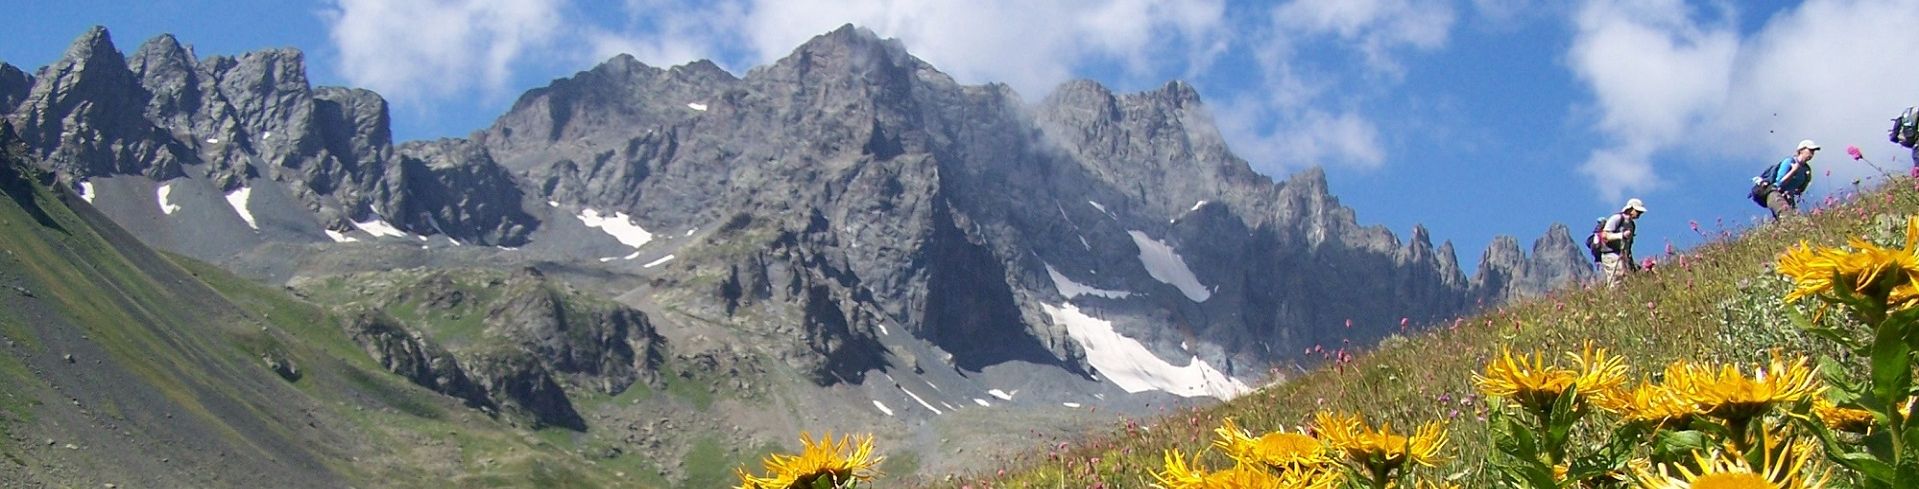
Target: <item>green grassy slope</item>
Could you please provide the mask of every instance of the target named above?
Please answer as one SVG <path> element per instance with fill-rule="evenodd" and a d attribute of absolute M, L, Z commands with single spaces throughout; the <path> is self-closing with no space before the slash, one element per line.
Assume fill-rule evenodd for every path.
<path fill-rule="evenodd" d="M 15 487 L 352 487 L 645 487 L 614 468 L 599 467 L 578 454 L 382 371 L 342 333 L 337 319 L 321 308 L 205 264 L 152 251 L 69 193 L 34 184 L 9 172 L 0 172 L 0 486 Z M 298 374 L 276 374 L 269 363 L 293 364 Z"/>
<path fill-rule="evenodd" d="M 1635 275 L 1621 288 L 1585 287 L 1523 301 L 1403 337 L 1393 337 L 1348 362 L 1330 364 L 1217 406 L 1171 413 L 1157 420 L 1118 420 L 1110 431 L 1057 443 L 933 487 L 1150 487 L 1164 450 L 1176 449 L 1190 455 L 1209 443 L 1222 420 L 1229 417 L 1256 433 L 1309 425 L 1311 414 L 1322 409 L 1356 411 L 1404 430 L 1430 420 L 1447 420 L 1451 462 L 1423 473 L 1452 480 L 1462 487 L 1491 487 L 1497 478 L 1486 465 L 1486 404 L 1471 381 L 1502 348 L 1558 355 L 1589 342 L 1624 356 L 1638 379 L 1676 359 L 1753 365 L 1764 361 L 1771 349 L 1814 356 L 1837 353 L 1836 346 L 1812 338 L 1790 323 L 1780 300 L 1791 284 L 1771 271 L 1778 255 L 1795 242 L 1838 246 L 1851 236 L 1865 236 L 1885 244 L 1902 244 L 1905 217 L 1919 212 L 1919 194 L 1912 179 L 1898 178 L 1880 187 L 1858 191 L 1811 214 L 1736 233 L 1705 227 L 1699 231 L 1712 241 L 1684 254 L 1662 254 L 1660 249 L 1640 249 L 1640 256 L 1658 256 L 1655 271 Z M 1688 219 L 1684 216 L 1648 215 L 1647 219 Z"/>

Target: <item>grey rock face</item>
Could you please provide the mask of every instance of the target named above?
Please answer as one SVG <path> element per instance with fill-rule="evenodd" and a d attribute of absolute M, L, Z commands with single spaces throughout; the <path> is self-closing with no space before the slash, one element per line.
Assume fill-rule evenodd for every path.
<path fill-rule="evenodd" d="M 498 408 L 484 387 L 473 381 L 457 359 L 429 339 L 407 330 L 396 321 L 376 311 L 363 311 L 348 318 L 343 327 L 349 338 L 362 347 L 368 355 L 388 371 L 399 375 L 416 384 L 448 396 L 463 400 L 469 406 L 479 408 Z"/>
<path fill-rule="evenodd" d="M 551 370 L 572 377 L 571 384 L 590 387 L 607 394 L 619 394 L 637 381 L 659 385 L 659 368 L 664 359 L 665 342 L 644 314 L 626 307 L 609 304 L 590 304 L 580 300 L 568 300 L 558 289 L 564 285 L 548 281 L 537 269 L 528 268 L 516 273 L 503 287 L 502 296 L 490 303 L 485 321 L 489 336 L 506 338 L 530 352 Z"/>
<path fill-rule="evenodd" d="M 26 99 L 17 105 L 13 118 L 22 138 L 35 152 L 34 157 L 48 162 L 56 170 L 76 175 L 141 174 L 160 180 L 180 176 L 181 165 L 197 161 L 191 150 L 144 120 L 136 109 L 146 105 L 143 91 L 104 28 L 96 27 L 75 41 L 60 60 L 40 70 Z"/>
<path fill-rule="evenodd" d="M 6 63 L 0 63 L 0 114 L 11 113 L 26 97 L 33 83 L 32 78 L 27 74 L 18 68 Z"/>
<path fill-rule="evenodd" d="M 1077 345 L 1044 309 L 1065 299 L 1049 278 L 1049 267 L 1101 289 L 1132 291 L 1141 300 L 1091 300 L 1133 338 L 1193 336 L 1224 346 L 1215 364 L 1241 360 L 1248 366 L 1293 359 L 1301 347 L 1378 338 L 1405 321 L 1427 323 L 1472 309 L 1482 296 L 1530 293 L 1575 277 L 1554 253 L 1509 263 L 1493 259 L 1482 275 L 1527 273 L 1527 282 L 1467 280 L 1448 243 L 1436 248 L 1422 227 L 1405 246 L 1383 227 L 1365 227 L 1328 191 L 1323 172 L 1314 168 L 1277 184 L 1231 154 L 1192 87 L 1176 82 L 1146 93 L 1117 95 L 1092 82 L 1070 82 L 1028 113 L 1017 96 L 1001 86 L 963 87 L 890 42 L 851 26 L 815 38 L 779 61 L 737 79 L 712 73 L 704 64 L 661 70 L 621 58 L 529 94 L 480 139 L 544 198 L 571 205 L 627 212 L 664 227 L 725 223 L 696 248 L 757 251 L 695 254 L 681 259 L 727 271 L 707 296 L 730 318 L 797 309 L 799 328 L 770 325 L 765 333 L 794 339 L 772 348 L 823 383 L 857 380 L 849 370 L 881 367 L 874 335 L 891 324 L 941 347 L 963 371 L 1017 359 L 1087 371 Z M 1207 290 L 1176 290 L 1145 268 L 1140 235 L 1176 250 Z M 666 286 L 694 286 L 695 277 L 668 277 Z"/>
<path fill-rule="evenodd" d="M 520 245 L 537 223 L 520 208 L 519 194 L 508 176 L 476 146 L 424 143 L 409 154 L 394 147 L 386 101 L 368 90 L 309 86 L 303 53 L 290 49 L 259 51 L 235 57 L 215 56 L 201 60 L 169 34 L 144 43 L 130 58 L 122 57 L 103 28 L 96 28 L 75 42 L 64 58 L 32 78 L 15 78 L 0 68 L 0 102 L 24 80 L 32 89 L 17 102 L 6 103 L 30 147 L 59 171 L 78 181 L 97 176 L 140 174 L 160 181 L 192 174 L 209 179 L 223 192 L 251 185 L 279 185 L 329 229 L 347 229 L 347 222 L 380 218 L 405 231 L 421 235 L 445 234 L 457 240 L 500 245 Z"/>

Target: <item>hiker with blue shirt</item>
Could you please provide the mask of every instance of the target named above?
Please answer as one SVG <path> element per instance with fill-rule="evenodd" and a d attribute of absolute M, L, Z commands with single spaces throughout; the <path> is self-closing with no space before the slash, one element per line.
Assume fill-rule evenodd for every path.
<path fill-rule="evenodd" d="M 1647 211 L 1640 198 L 1631 198 L 1619 212 L 1607 218 L 1600 227 L 1598 235 L 1592 238 L 1597 240 L 1601 273 L 1608 287 L 1615 287 L 1621 283 L 1627 273 L 1638 269 L 1638 263 L 1634 261 L 1632 251 L 1636 228 L 1636 219 Z"/>
<path fill-rule="evenodd" d="M 1813 171 L 1809 163 L 1820 148 L 1814 141 L 1808 139 L 1799 142 L 1794 154 L 1782 160 L 1759 177 L 1770 189 L 1765 197 L 1766 206 L 1776 220 L 1782 215 L 1789 215 L 1794 213 L 1803 194 L 1810 185 Z"/>

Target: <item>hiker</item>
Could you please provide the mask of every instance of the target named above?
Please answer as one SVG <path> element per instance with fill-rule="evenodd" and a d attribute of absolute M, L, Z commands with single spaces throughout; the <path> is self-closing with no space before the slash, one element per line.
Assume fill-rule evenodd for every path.
<path fill-rule="evenodd" d="M 1601 227 L 1598 238 L 1601 245 L 1599 250 L 1599 261 L 1601 272 L 1608 287 L 1616 287 L 1628 272 L 1637 270 L 1639 265 L 1633 258 L 1632 248 L 1635 237 L 1636 219 L 1645 213 L 1646 209 L 1641 200 L 1636 197 L 1628 200 L 1619 212 L 1607 218 Z"/>
<path fill-rule="evenodd" d="M 1766 206 L 1776 221 L 1782 215 L 1795 214 L 1798 202 L 1812 181 L 1812 169 L 1809 163 L 1820 148 L 1814 141 L 1807 139 L 1799 142 L 1793 155 L 1783 159 L 1769 170 L 1761 174 L 1760 178 L 1770 189 L 1765 197 Z"/>

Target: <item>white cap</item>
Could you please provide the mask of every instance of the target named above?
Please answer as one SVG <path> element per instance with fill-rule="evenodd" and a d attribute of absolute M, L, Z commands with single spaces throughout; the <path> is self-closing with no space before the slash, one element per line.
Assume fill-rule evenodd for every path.
<path fill-rule="evenodd" d="M 1799 142 L 1795 150 L 1796 151 L 1800 149 L 1811 149 L 1816 151 L 1822 148 L 1812 140 L 1807 139 Z"/>
<path fill-rule="evenodd" d="M 1637 198 L 1630 198 L 1622 209 L 1622 212 L 1626 210 L 1634 210 L 1641 213 L 1645 213 L 1647 211 L 1641 200 Z"/>

